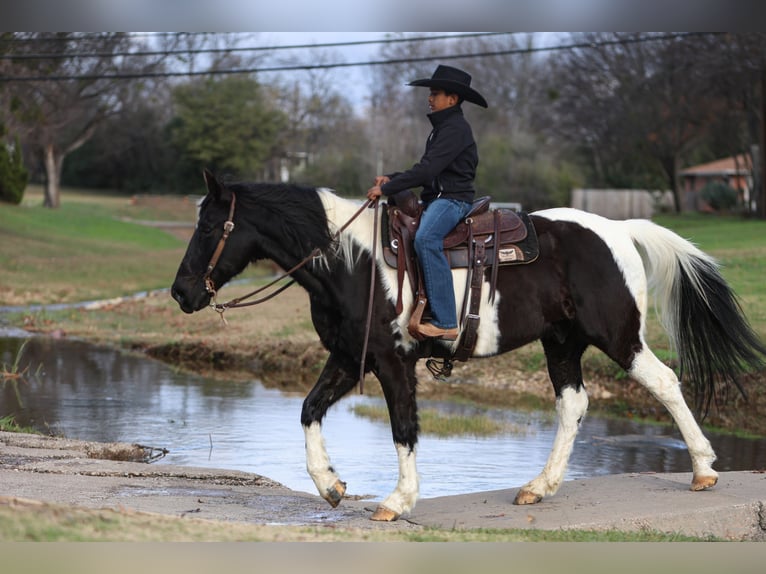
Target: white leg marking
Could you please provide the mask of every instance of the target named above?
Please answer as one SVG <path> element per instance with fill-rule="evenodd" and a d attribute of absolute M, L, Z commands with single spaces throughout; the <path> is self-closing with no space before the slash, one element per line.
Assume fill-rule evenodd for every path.
<path fill-rule="evenodd" d="M 307 470 L 322 497 L 327 498 L 327 494 L 334 486 L 339 479 L 338 476 L 332 468 L 321 431 L 321 423 L 317 422 L 313 422 L 308 426 L 304 426 L 306 457 Z"/>
<path fill-rule="evenodd" d="M 675 421 L 686 443 L 692 462 L 694 477 L 718 477 L 717 473 L 712 468 L 712 464 L 715 460 L 716 456 L 709 442 L 700 429 L 683 397 L 678 379 L 673 371 L 659 360 L 646 346 L 635 358 L 629 373 L 631 377 L 648 389 L 668 410 Z"/>
<path fill-rule="evenodd" d="M 554 494 L 559 488 L 563 480 L 576 436 L 582 419 L 585 415 L 588 405 L 588 396 L 583 386 L 577 391 L 567 386 L 556 400 L 556 409 L 558 417 L 558 428 L 548 460 L 542 472 L 534 479 L 522 487 L 522 491 L 529 491 L 540 497 Z"/>
<path fill-rule="evenodd" d="M 411 450 L 406 446 L 396 444 L 399 467 L 399 477 L 397 485 L 395 489 L 380 505 L 400 515 L 413 509 L 416 503 L 419 492 L 419 479 L 416 466 L 416 454 L 415 449 Z"/>

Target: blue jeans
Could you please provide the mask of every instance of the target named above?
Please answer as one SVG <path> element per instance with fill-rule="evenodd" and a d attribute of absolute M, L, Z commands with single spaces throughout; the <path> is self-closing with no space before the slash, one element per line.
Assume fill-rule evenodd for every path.
<path fill-rule="evenodd" d="M 437 198 L 427 205 L 415 237 L 415 249 L 424 274 L 424 281 L 433 319 L 431 323 L 442 329 L 457 328 L 457 319 L 454 290 L 451 270 L 443 250 L 443 239 L 468 213 L 472 207 L 472 203 L 443 198 Z"/>

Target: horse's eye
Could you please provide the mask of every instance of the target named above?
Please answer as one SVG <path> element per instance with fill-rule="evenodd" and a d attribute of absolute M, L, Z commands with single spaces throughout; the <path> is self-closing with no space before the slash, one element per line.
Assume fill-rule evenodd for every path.
<path fill-rule="evenodd" d="M 212 233 L 213 228 L 212 227 L 209 223 L 201 221 L 197 223 L 197 229 L 200 233 L 204 235 L 208 235 Z"/>

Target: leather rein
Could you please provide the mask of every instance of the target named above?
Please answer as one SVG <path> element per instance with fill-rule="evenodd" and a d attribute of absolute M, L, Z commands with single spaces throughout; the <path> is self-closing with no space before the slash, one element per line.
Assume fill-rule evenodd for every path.
<path fill-rule="evenodd" d="M 318 246 L 307 256 L 290 269 L 277 277 L 267 284 L 251 292 L 223 303 L 217 303 L 217 291 L 211 277 L 212 273 L 220 258 L 227 240 L 235 226 L 233 221 L 236 202 L 236 194 L 232 193 L 228 217 L 223 226 L 223 233 L 210 260 L 203 278 L 206 290 L 211 296 L 210 307 L 219 314 L 223 323 L 227 324 L 223 314 L 227 309 L 253 306 L 268 301 L 295 283 L 295 278 L 269 294 L 251 301 L 243 302 L 270 288 L 282 280 L 288 277 L 322 254 L 322 250 Z M 364 365 L 368 344 L 372 313 L 376 274 L 376 261 L 378 225 L 378 216 L 379 200 L 366 201 L 343 226 L 338 229 L 331 239 L 331 243 L 335 241 L 346 228 L 367 208 L 374 207 L 375 211 L 371 263 L 371 277 L 369 289 L 368 304 L 362 355 L 359 378 L 360 394 L 363 394 Z"/>

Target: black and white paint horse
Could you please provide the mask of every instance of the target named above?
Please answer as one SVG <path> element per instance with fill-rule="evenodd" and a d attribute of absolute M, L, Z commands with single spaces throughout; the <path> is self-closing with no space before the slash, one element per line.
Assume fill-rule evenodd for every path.
<path fill-rule="evenodd" d="M 543 472 L 519 489 L 515 504 L 535 503 L 557 491 L 563 480 L 578 428 L 589 404 L 581 373 L 581 357 L 588 346 L 599 348 L 668 408 L 687 444 L 693 471 L 691 490 L 703 490 L 716 485 L 715 454 L 682 396 L 678 377 L 646 346 L 645 329 L 650 290 L 656 295 L 664 324 L 678 351 L 682 372 L 698 387 L 703 407 L 713 394 L 716 381 L 734 381 L 742 369 L 761 366 L 765 349 L 746 321 L 735 297 L 721 276 L 713 259 L 674 233 L 647 220 L 615 221 L 574 209 L 562 208 L 536 212 L 531 215 L 539 237 L 540 257 L 533 264 L 500 268 L 493 303 L 484 294 L 475 357 L 500 354 L 540 339 L 556 399 L 558 430 Z M 336 507 L 347 488 L 332 465 L 322 435 L 322 421 L 329 407 L 349 392 L 359 380 L 370 280 L 375 210 L 366 209 L 337 237 L 333 236 L 359 210 L 360 203 L 340 198 L 329 190 L 282 184 L 222 183 L 206 171 L 207 195 L 201 205 L 198 224 L 172 286 L 172 295 L 184 312 L 191 313 L 209 306 L 212 297 L 205 284 L 206 272 L 230 216 L 234 226 L 208 277 L 216 290 L 257 260 L 268 259 L 289 270 L 319 247 L 321 254 L 292 275 L 308 293 L 313 324 L 329 355 L 320 377 L 304 401 L 301 416 L 305 437 L 307 469 L 322 497 Z M 416 460 L 418 429 L 415 365 L 423 356 L 450 357 L 455 342 L 440 341 L 428 346 L 413 339 L 406 329 L 412 297 L 405 288 L 404 313 L 396 316 L 396 273 L 378 256 L 372 320 L 364 368 L 379 380 L 389 411 L 394 444 L 398 454 L 399 476 L 395 490 L 378 505 L 373 520 L 394 520 L 414 507 L 419 488 Z M 466 270 L 455 270 L 457 308 L 461 308 Z"/>

